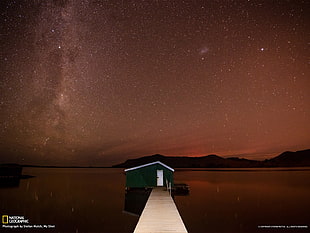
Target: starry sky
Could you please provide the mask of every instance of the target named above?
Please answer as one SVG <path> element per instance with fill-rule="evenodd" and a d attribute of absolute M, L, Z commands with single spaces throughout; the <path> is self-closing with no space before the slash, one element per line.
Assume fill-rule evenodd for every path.
<path fill-rule="evenodd" d="M 57 165 L 79 165 L 108 166 L 128 159 L 157 153 L 173 156 L 197 156 L 216 154 L 224 157 L 235 156 L 251 159 L 266 159 L 288 150 L 309 149 L 310 135 L 309 19 L 309 2 L 300 0 L 209 0 L 199 1 L 165 0 L 1 0 L 0 37 L 0 162 L 14 162 L 26 164 Z"/>

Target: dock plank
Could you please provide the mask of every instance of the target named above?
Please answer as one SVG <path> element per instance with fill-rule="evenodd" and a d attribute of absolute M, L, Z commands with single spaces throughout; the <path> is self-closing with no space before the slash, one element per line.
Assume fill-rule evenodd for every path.
<path fill-rule="evenodd" d="M 172 198 L 167 191 L 166 191 L 162 187 L 158 188 L 154 188 L 152 191 L 144 209 L 140 217 L 137 225 L 133 233 L 155 233 L 162 232 L 187 233 L 187 230 L 184 224 L 175 204 Z"/>

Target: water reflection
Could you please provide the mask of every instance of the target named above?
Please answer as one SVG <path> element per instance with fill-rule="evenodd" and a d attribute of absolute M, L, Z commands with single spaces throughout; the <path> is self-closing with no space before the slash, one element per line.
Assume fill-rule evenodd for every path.
<path fill-rule="evenodd" d="M 12 178 L 8 179 L 0 178 L 0 188 L 18 188 L 20 183 L 20 179 L 18 178 Z"/>
<path fill-rule="evenodd" d="M 34 178 L 36 176 L 28 175 L 23 175 L 19 177 L 9 178 L 0 178 L 0 188 L 18 188 L 20 184 L 21 180 L 30 179 L 30 178 Z M 28 183 L 29 185 L 29 182 Z M 29 189 L 29 186 L 28 187 Z"/>
<path fill-rule="evenodd" d="M 259 172 L 252 171 L 248 172 L 242 171 L 184 171 L 175 173 L 175 179 L 182 180 L 189 184 L 192 193 L 186 198 L 179 196 L 175 198 L 176 203 L 183 220 L 189 232 L 274 232 L 278 229 L 257 228 L 262 225 L 306 225 L 310 228 L 310 203 L 309 199 L 310 191 L 310 171 L 262 171 L 258 170 Z M 309 229 L 294 229 L 294 232 L 309 232 Z M 289 229 L 281 229 L 281 232 L 290 232 Z"/>
<path fill-rule="evenodd" d="M 176 171 L 174 176 L 176 183 L 184 182 L 190 186 L 190 195 L 184 196 L 174 195 L 175 202 L 181 216 L 189 232 L 271 232 L 267 229 L 257 229 L 262 225 L 310 225 L 309 221 L 310 217 L 310 171 L 263 171 L 259 172 L 219 171 Z M 56 229 L 47 232 L 107 232 L 112 233 L 133 232 L 138 221 L 139 212 L 143 209 L 147 198 L 143 193 L 124 193 L 125 181 L 125 176 L 122 169 L 59 169 L 27 168 L 24 173 L 36 176 L 31 179 L 22 179 L 12 188 L 0 188 L 0 214 L 21 215 L 29 219 L 32 224 L 56 224 Z M 307 230 L 295 228 L 293 232 L 306 232 Z"/>
<path fill-rule="evenodd" d="M 15 215 L 25 216 L 29 220 L 31 224 L 51 224 L 57 227 L 54 229 L 47 232 L 109 232 L 126 233 L 133 232 L 135 226 L 139 218 L 123 213 L 124 205 L 124 197 L 125 177 L 121 169 L 80 169 L 74 168 L 70 169 L 64 168 L 26 168 L 24 172 L 36 176 L 31 179 L 21 179 L 19 185 L 15 188 L 6 188 L 0 189 L 0 214 Z"/>
<path fill-rule="evenodd" d="M 151 192 L 151 189 L 129 189 L 131 190 L 126 190 L 125 194 L 124 207 L 124 213 L 131 214 L 131 215 L 140 216 L 144 208 L 149 196 Z"/>
<path fill-rule="evenodd" d="M 18 187 L 21 176 L 22 170 L 22 166 L 21 166 L 17 164 L 0 164 L 0 188 Z"/>
<path fill-rule="evenodd" d="M 13 188 L 19 188 L 21 180 L 29 179 L 34 177 L 35 176 L 27 175 L 20 175 L 22 176 L 14 177 L 0 177 L 0 189 Z M 28 183 L 29 185 L 29 182 Z"/>
<path fill-rule="evenodd" d="M 172 190 L 172 194 L 173 198 L 175 196 L 188 196 L 190 193 L 190 188 L 188 184 L 182 183 L 176 183 L 173 188 Z"/>

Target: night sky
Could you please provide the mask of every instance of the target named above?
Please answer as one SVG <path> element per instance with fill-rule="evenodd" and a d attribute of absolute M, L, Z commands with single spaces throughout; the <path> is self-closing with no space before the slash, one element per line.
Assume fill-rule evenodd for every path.
<path fill-rule="evenodd" d="M 174 156 L 197 156 L 215 154 L 225 157 L 236 156 L 252 159 L 265 159 L 279 154 L 284 151 L 308 149 L 310 144 L 310 92 L 309 61 L 309 1 L 287 0 L 206 0 L 202 1 L 160 0 L 105 0 L 1 0 L 0 45 L 0 142 L 1 162 L 15 162 L 25 164 L 60 165 L 91 165 L 98 166 L 111 165 L 128 159 L 157 153 Z"/>

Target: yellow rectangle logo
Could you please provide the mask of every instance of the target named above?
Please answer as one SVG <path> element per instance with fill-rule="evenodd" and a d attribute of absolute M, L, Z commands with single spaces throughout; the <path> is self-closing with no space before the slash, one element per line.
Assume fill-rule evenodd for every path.
<path fill-rule="evenodd" d="M 8 215 L 2 215 L 2 224 L 8 224 Z"/>

